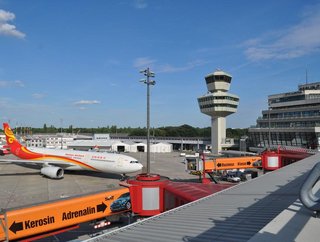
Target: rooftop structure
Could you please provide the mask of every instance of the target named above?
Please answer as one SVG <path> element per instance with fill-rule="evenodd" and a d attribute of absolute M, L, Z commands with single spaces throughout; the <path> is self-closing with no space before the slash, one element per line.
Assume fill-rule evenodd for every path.
<path fill-rule="evenodd" d="M 225 72 L 220 70 L 214 72 L 209 74 L 205 77 L 208 93 L 198 98 L 198 101 L 201 112 L 207 115 L 211 116 L 211 131 L 212 153 L 218 154 L 222 150 L 222 146 L 225 142 L 226 138 L 226 122 L 225 117 L 236 112 L 239 102 L 239 97 L 235 95 L 228 93 L 230 86 L 232 76 Z"/>
<path fill-rule="evenodd" d="M 252 150 L 258 148 L 263 148 L 280 145 L 287 146 L 294 146 L 315 149 L 319 149 L 320 133 L 320 82 L 305 84 L 298 86 L 298 91 L 276 94 L 268 96 L 268 110 L 262 110 L 262 117 L 258 117 L 256 126 L 249 129 L 249 135 L 251 142 Z"/>
<path fill-rule="evenodd" d="M 220 241 L 249 241 L 253 242 L 260 241 L 318 241 L 320 236 L 320 219 L 313 217 L 313 212 L 304 208 L 298 198 L 301 186 L 309 170 L 319 161 L 320 153 L 280 169 L 214 194 L 153 217 L 141 221 L 100 236 L 87 240 L 88 241 L 125 241 L 129 242 L 144 241 Z"/>
<path fill-rule="evenodd" d="M 146 143 L 146 136 L 132 136 L 117 134 L 96 134 L 93 136 L 89 134 L 85 135 L 57 134 L 32 134 L 34 135 L 29 135 L 25 138 L 26 142 L 26 146 L 31 147 L 61 148 L 61 139 L 62 141 L 64 149 L 71 149 L 88 150 L 96 147 L 97 146 L 102 149 L 111 150 L 113 144 L 121 142 L 131 145 L 135 143 Z M 152 136 L 152 144 L 162 143 L 166 143 L 171 144 L 173 150 L 191 150 L 195 151 L 201 149 L 205 149 L 209 146 L 210 142 L 210 138 L 202 137 L 160 137 Z M 226 142 L 225 147 L 239 147 L 237 140 L 231 139 L 227 139 Z M 5 137 L 6 136 L 2 135 L 3 142 L 6 143 Z M 122 151 L 117 149 L 113 151 Z"/>
<path fill-rule="evenodd" d="M 93 138 L 88 136 L 82 135 L 71 134 L 65 133 L 59 133 L 57 134 L 45 134 L 29 135 L 25 137 L 26 146 L 31 147 L 40 147 L 53 148 L 57 149 L 58 148 L 67 149 L 69 143 L 79 139 L 82 140 L 88 140 Z"/>

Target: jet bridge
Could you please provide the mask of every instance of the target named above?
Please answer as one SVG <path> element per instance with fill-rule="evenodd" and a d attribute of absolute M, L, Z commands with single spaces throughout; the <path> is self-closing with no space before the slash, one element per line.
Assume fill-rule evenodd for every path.
<path fill-rule="evenodd" d="M 227 157 L 229 158 L 222 157 L 210 159 L 210 158 L 206 159 L 203 157 L 199 157 L 193 156 L 195 157 L 186 157 L 186 171 L 192 174 L 198 174 L 204 172 L 210 172 L 222 170 L 239 169 L 245 169 L 261 167 L 261 156 L 251 156 L 231 157 Z"/>

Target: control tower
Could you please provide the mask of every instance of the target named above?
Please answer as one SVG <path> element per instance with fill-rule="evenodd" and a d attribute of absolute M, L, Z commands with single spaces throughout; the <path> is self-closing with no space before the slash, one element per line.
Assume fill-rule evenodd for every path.
<path fill-rule="evenodd" d="M 205 77 L 208 93 L 198 98 L 198 101 L 201 112 L 207 115 L 211 116 L 211 133 L 212 153 L 217 154 L 222 150 L 222 144 L 224 144 L 226 139 L 226 122 L 225 117 L 236 112 L 239 102 L 239 97 L 235 95 L 228 93 L 230 86 L 232 76 L 225 72 L 220 70 L 214 72 L 209 74 Z"/>

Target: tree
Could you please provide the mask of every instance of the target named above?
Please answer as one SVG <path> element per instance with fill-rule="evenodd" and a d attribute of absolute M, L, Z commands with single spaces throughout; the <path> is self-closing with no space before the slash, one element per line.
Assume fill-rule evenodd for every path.
<path fill-rule="evenodd" d="M 117 127 L 118 126 L 114 125 L 112 127 L 111 125 L 110 132 L 113 133 L 117 133 Z"/>
<path fill-rule="evenodd" d="M 48 132 L 47 127 L 47 125 L 45 123 L 43 126 L 43 132 L 46 133 Z"/>

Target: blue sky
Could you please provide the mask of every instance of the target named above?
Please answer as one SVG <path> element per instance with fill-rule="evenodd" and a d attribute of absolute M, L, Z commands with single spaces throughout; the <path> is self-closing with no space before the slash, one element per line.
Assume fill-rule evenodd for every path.
<path fill-rule="evenodd" d="M 252 0 L 225 1 L 207 0 L 138 0 L 94 0 L 44 1 L 34 0 L 23 1 L 13 0 L 0 0 L 0 121 L 10 121 L 12 125 L 25 125 L 35 127 L 42 127 L 44 123 L 57 126 L 91 127 L 116 125 L 120 127 L 144 127 L 146 123 L 146 86 L 139 81 L 143 77 L 138 71 L 149 66 L 155 73 L 156 85 L 151 88 L 151 126 L 156 127 L 187 124 L 198 127 L 210 127 L 210 117 L 201 113 L 196 99 L 207 92 L 204 77 L 218 68 L 230 73 L 233 77 L 230 92 L 240 97 L 238 112 L 227 118 L 227 126 L 233 128 L 246 128 L 256 123 L 256 119 L 267 106 L 267 97 L 271 94 L 296 90 L 298 85 L 306 82 L 306 68 L 309 82 L 320 82 L 320 1 L 307 0 L 303 1 L 285 0 L 256 1 Z"/>

